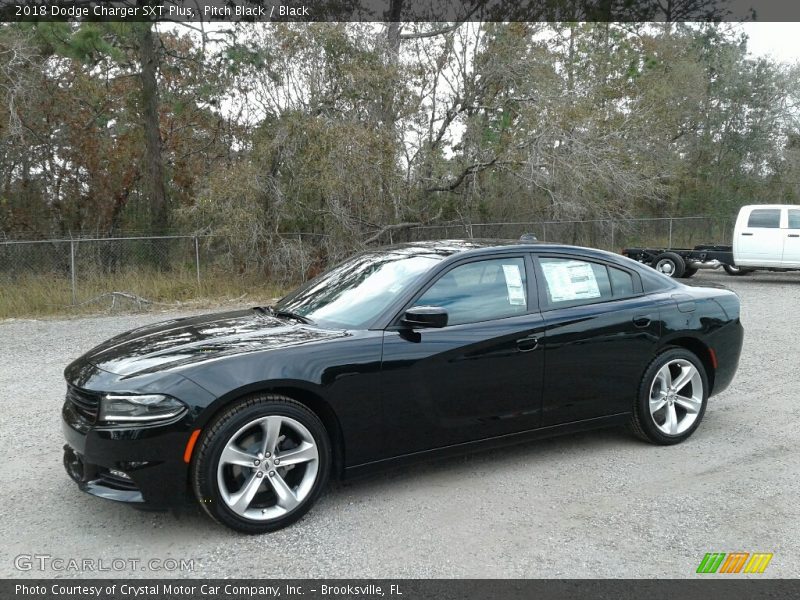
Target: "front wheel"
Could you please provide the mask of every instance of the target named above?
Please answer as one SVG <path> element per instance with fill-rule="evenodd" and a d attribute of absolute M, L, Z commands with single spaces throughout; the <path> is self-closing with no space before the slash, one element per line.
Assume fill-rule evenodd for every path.
<path fill-rule="evenodd" d="M 700 424 L 706 408 L 709 388 L 707 376 L 704 367 L 695 354 L 682 348 L 675 348 L 658 355 L 650 364 L 644 374 L 629 426 L 637 436 L 652 443 L 663 445 L 669 445 L 681 442 L 688 438 Z"/>
<path fill-rule="evenodd" d="M 213 421 L 200 439 L 193 463 L 192 476 L 195 495 L 205 511 L 221 524 L 245 533 L 263 533 L 283 528 L 298 520 L 308 511 L 324 489 L 329 476 L 331 457 L 330 441 L 324 426 L 316 415 L 304 406 L 286 397 L 274 394 L 266 394 L 252 397 L 234 404 Z"/>

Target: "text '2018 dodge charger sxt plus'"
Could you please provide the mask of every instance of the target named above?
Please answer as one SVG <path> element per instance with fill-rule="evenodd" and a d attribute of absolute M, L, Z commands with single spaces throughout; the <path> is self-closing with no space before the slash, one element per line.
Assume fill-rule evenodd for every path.
<path fill-rule="evenodd" d="M 270 307 L 172 320 L 119 335 L 98 346 L 66 367 L 68 389 L 63 411 L 66 471 L 89 494 L 161 509 L 195 498 L 209 515 L 229 527 L 254 534 L 290 525 L 307 512 L 332 477 L 346 477 L 402 462 L 588 428 L 626 424 L 641 438 L 660 445 L 684 441 L 699 426 L 709 397 L 727 388 L 737 368 L 743 339 L 739 298 L 729 290 L 684 285 L 632 260 L 602 251 L 558 245 L 488 241 L 442 241 L 410 244 L 363 252 L 322 274 Z"/>

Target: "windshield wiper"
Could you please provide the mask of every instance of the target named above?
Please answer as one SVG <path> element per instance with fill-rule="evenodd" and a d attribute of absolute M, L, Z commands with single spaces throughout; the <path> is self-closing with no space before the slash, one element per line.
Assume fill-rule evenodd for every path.
<path fill-rule="evenodd" d="M 256 310 L 269 313 L 273 316 L 292 319 L 296 320 L 304 324 L 313 324 L 313 321 L 304 316 L 294 312 L 286 310 L 277 310 L 272 306 L 268 306 L 266 307 L 256 307 Z"/>

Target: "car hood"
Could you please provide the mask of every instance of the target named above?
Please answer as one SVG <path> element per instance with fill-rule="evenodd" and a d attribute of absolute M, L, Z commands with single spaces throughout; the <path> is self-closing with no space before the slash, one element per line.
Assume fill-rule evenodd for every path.
<path fill-rule="evenodd" d="M 227 356 L 292 346 L 347 336 L 346 331 L 324 329 L 270 316 L 256 309 L 237 311 L 170 320 L 130 331 L 110 339 L 85 354 L 82 359 L 105 371 L 124 376 L 132 376 L 186 366 Z"/>

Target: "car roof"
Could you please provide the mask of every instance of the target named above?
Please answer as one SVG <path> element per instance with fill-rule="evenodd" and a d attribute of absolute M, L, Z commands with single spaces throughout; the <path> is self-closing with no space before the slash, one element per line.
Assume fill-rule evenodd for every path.
<path fill-rule="evenodd" d="M 598 249 L 550 242 L 536 242 L 502 239 L 446 239 L 403 243 L 384 247 L 379 249 L 386 252 L 399 251 L 404 253 L 424 255 L 428 254 L 446 257 L 457 255 L 460 257 L 465 256 L 491 254 L 498 250 L 517 250 L 527 252 L 547 252 L 571 254 L 581 254 L 585 256 L 594 256 L 601 259 L 619 259 L 624 258 L 617 254 Z"/>

